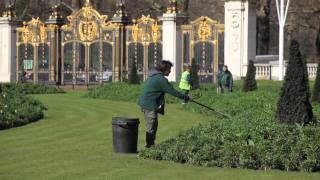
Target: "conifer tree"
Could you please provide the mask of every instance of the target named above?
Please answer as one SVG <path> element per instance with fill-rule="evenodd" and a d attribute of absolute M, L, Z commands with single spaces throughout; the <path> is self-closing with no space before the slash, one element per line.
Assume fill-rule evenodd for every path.
<path fill-rule="evenodd" d="M 193 57 L 191 65 L 191 72 L 190 72 L 193 85 L 192 88 L 194 89 L 198 89 L 200 86 L 199 82 L 198 69 L 198 65 L 197 65 L 195 60 Z"/>
<path fill-rule="evenodd" d="M 250 59 L 249 63 L 246 76 L 245 81 L 244 79 L 243 90 L 244 92 L 253 91 L 257 89 L 257 84 L 255 79 L 256 71 L 256 67 L 254 65 L 253 61 L 251 60 Z"/>
<path fill-rule="evenodd" d="M 313 121 L 313 115 L 312 108 L 311 104 L 309 100 L 310 97 L 308 79 L 308 74 L 306 64 L 302 59 L 301 54 L 299 48 L 299 44 L 296 40 L 292 40 L 290 46 L 290 56 L 288 66 L 286 71 L 285 80 L 281 91 L 276 114 L 277 119 L 281 122 L 289 124 L 301 123 L 308 123 Z"/>
<path fill-rule="evenodd" d="M 136 63 L 133 61 L 131 69 L 129 76 L 129 80 L 128 81 L 129 84 L 140 84 L 139 76 L 138 75 L 137 70 Z"/>

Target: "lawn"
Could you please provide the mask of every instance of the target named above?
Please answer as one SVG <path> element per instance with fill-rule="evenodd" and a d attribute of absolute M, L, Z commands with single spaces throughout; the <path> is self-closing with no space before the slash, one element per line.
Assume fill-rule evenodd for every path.
<path fill-rule="evenodd" d="M 156 161 L 139 159 L 136 155 L 116 154 L 112 152 L 112 133 L 111 118 L 114 116 L 139 117 L 141 121 L 139 135 L 139 149 L 142 149 L 144 144 L 144 125 L 141 112 L 135 103 L 81 98 L 85 91 L 73 91 L 65 94 L 43 95 L 35 95 L 35 97 L 45 104 L 48 109 L 45 113 L 45 118 L 37 122 L 21 127 L 0 131 L 0 180 L 23 179 L 124 179 L 201 179 L 320 179 L 320 173 L 306 173 L 274 171 L 259 171 L 238 169 L 216 168 L 207 168 L 184 165 L 163 161 Z M 167 105 L 167 115 L 160 117 L 158 137 L 157 142 L 167 139 L 176 135 L 180 132 L 201 123 L 205 123 L 208 117 L 194 113 L 183 111 L 180 105 Z"/>

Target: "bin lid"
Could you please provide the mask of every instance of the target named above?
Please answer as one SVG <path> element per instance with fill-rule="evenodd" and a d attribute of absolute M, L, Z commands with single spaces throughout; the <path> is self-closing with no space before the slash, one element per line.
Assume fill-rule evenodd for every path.
<path fill-rule="evenodd" d="M 134 118 L 118 117 L 112 117 L 112 125 L 137 125 L 141 122 L 139 122 L 139 118 Z"/>

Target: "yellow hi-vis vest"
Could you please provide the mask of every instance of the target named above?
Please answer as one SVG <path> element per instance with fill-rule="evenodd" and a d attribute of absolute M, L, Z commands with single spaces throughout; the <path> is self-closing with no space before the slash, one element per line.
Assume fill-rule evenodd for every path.
<path fill-rule="evenodd" d="M 185 70 L 182 74 L 179 86 L 180 89 L 185 90 L 189 90 L 191 89 L 191 85 L 188 83 L 187 78 L 189 74 L 190 76 L 190 72 L 186 71 Z"/>

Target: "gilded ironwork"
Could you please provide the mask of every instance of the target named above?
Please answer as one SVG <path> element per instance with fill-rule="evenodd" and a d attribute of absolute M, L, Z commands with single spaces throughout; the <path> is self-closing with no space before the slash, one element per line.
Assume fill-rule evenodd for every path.
<path fill-rule="evenodd" d="M 68 22 L 70 23 L 63 26 L 62 25 L 62 30 L 66 32 L 68 31 L 72 31 L 76 26 L 77 28 L 77 35 L 73 37 L 79 37 L 79 41 L 91 42 L 96 39 L 99 38 L 99 30 L 100 28 L 105 29 L 109 28 L 111 25 L 110 23 L 106 23 L 108 16 L 104 15 L 100 15 L 92 6 L 89 0 L 87 0 L 82 8 L 78 11 L 71 15 L 67 17 Z"/>
<path fill-rule="evenodd" d="M 83 41 L 89 41 L 89 42 L 94 40 L 97 36 L 98 32 L 97 33 L 98 29 L 97 24 L 93 21 L 80 21 L 78 29 L 79 35 L 80 40 Z"/>
<path fill-rule="evenodd" d="M 21 38 L 24 44 L 25 43 L 42 43 L 46 41 L 47 35 L 47 30 L 44 23 L 37 18 L 32 18 L 32 20 L 27 23 L 28 22 L 23 22 L 23 27 L 17 29 L 18 32 L 21 32 Z"/>
<path fill-rule="evenodd" d="M 152 26 L 152 38 L 154 43 L 158 42 L 158 41 L 160 37 L 160 33 L 159 26 L 157 22 L 158 21 L 155 21 Z"/>
<path fill-rule="evenodd" d="M 205 16 L 203 16 L 193 21 L 188 25 L 181 25 L 183 44 L 182 55 L 181 59 L 189 64 L 194 58 L 200 66 L 199 74 L 206 82 L 210 79 L 216 82 L 216 78 L 218 71 L 218 67 L 221 62 L 223 63 L 223 59 L 219 59 L 221 50 L 219 44 L 221 41 L 219 34 L 223 34 L 224 30 L 224 25 L 215 20 L 209 18 Z"/>
<path fill-rule="evenodd" d="M 2 15 L 2 17 L 16 17 L 16 15 L 13 9 L 13 5 L 9 5 L 5 10 Z"/>
<path fill-rule="evenodd" d="M 177 0 L 169 0 L 169 7 L 168 5 L 166 13 L 171 14 L 177 13 Z"/>
<path fill-rule="evenodd" d="M 160 27 L 155 19 L 151 18 L 150 15 L 144 16 L 146 15 L 142 15 L 142 16 L 140 19 L 136 20 L 134 18 L 133 23 L 133 24 L 131 27 L 131 33 L 132 41 L 135 42 L 142 41 L 148 44 L 149 43 L 152 41 L 153 42 L 158 42 L 160 38 L 161 34 L 160 31 Z"/>
<path fill-rule="evenodd" d="M 128 32 L 126 45 L 127 53 L 126 70 L 129 71 L 131 66 L 133 62 L 135 62 L 138 70 L 138 74 L 141 78 L 146 79 L 148 74 L 149 68 L 153 68 L 161 58 L 162 45 L 161 42 L 161 25 L 158 24 L 158 21 L 150 17 L 150 15 L 143 15 L 138 19 L 133 21 L 133 25 L 127 27 Z"/>
<path fill-rule="evenodd" d="M 133 40 L 135 43 L 138 42 L 139 34 L 140 34 L 140 30 L 138 26 L 138 24 L 134 23 L 132 27 L 132 36 Z"/>
<path fill-rule="evenodd" d="M 198 35 L 202 41 L 206 41 L 207 40 L 211 37 L 212 33 L 212 31 L 205 18 L 199 25 L 198 34 Z"/>
<path fill-rule="evenodd" d="M 62 26 L 62 47 L 63 51 L 62 56 L 62 65 L 66 62 L 70 63 L 71 69 L 63 66 L 61 71 L 62 83 L 82 84 L 101 83 L 106 82 L 106 77 L 107 71 L 112 71 L 112 79 L 114 79 L 116 74 L 115 69 L 117 61 L 120 61 L 119 56 L 115 53 L 120 52 L 115 50 L 114 46 L 119 47 L 114 41 L 119 41 L 117 36 L 119 28 L 122 28 L 120 24 L 108 22 L 108 16 L 102 15 L 93 8 L 89 0 L 86 0 L 82 8 L 71 15 L 67 17 L 68 24 Z M 104 48 L 110 45 L 111 46 L 111 50 Z M 111 67 L 107 66 L 105 61 L 111 64 Z M 64 52 L 72 52 L 71 55 Z"/>

